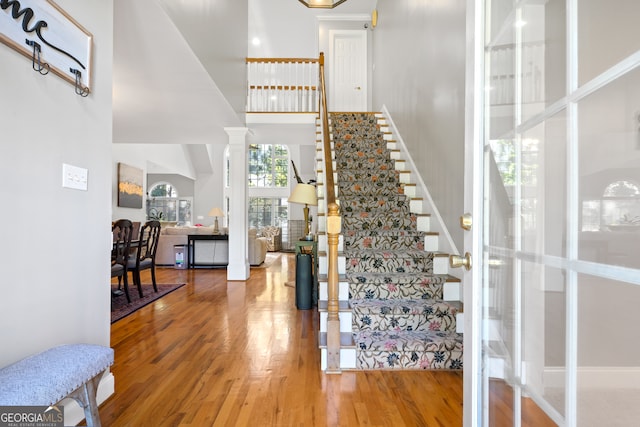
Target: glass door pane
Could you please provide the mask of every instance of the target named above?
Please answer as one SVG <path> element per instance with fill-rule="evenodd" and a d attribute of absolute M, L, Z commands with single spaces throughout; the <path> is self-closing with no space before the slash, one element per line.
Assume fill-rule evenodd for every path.
<path fill-rule="evenodd" d="M 486 2 L 485 91 L 485 120 L 484 210 L 485 226 L 483 259 L 486 263 L 483 282 L 485 387 L 490 392 L 484 425 L 519 425 L 552 426 L 563 417 L 565 402 L 566 275 L 562 268 L 554 267 L 567 252 L 567 231 L 564 219 L 568 215 L 567 188 L 567 112 L 556 105 L 566 96 L 566 5 L 564 0 L 512 2 L 505 0 Z"/>
<path fill-rule="evenodd" d="M 483 378 L 485 395 L 483 425 L 632 426 L 640 416 L 640 345 L 636 342 L 640 300 L 640 119 L 640 28 L 635 21 L 640 14 L 640 1 L 560 0 L 535 1 L 485 0 L 484 152 L 483 239 Z"/>
<path fill-rule="evenodd" d="M 580 86 L 584 84 L 639 50 L 640 30 L 638 19 L 640 12 L 640 2 L 633 0 L 578 0 L 578 73 Z"/>

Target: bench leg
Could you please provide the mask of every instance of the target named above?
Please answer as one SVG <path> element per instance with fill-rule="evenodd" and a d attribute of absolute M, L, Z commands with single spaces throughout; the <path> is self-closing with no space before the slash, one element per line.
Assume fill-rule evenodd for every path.
<path fill-rule="evenodd" d="M 89 427 L 101 427 L 101 423 L 98 411 L 98 408 L 96 400 L 97 389 L 104 372 L 97 375 L 69 395 L 68 397 L 72 398 L 78 402 L 80 406 L 84 409 L 86 424 Z"/>

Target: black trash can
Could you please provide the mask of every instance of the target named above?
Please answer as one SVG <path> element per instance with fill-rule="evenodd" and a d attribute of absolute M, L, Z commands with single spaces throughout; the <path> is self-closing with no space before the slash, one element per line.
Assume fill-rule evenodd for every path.
<path fill-rule="evenodd" d="M 312 294 L 313 282 L 312 259 L 312 254 L 296 254 L 296 307 L 300 310 L 307 310 L 312 308 Z"/>

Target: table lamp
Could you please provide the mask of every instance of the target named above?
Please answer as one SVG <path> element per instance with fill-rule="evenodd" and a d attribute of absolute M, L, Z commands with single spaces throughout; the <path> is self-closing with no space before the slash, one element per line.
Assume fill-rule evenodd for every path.
<path fill-rule="evenodd" d="M 309 209 L 308 205 L 317 206 L 317 195 L 315 186 L 310 184 L 298 183 L 289 197 L 288 202 L 292 203 L 305 204 L 303 211 L 304 212 L 305 230 L 305 237 L 310 235 Z"/>
<path fill-rule="evenodd" d="M 224 215 L 221 209 L 217 207 L 214 207 L 209 211 L 208 216 L 213 217 L 215 217 L 213 234 L 220 234 L 218 221 L 218 217 L 223 217 Z"/>

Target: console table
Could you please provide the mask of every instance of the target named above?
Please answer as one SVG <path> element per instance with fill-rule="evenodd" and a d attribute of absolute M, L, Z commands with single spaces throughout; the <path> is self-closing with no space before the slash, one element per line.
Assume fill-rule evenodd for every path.
<path fill-rule="evenodd" d="M 209 235 L 199 234 L 192 235 L 188 235 L 188 268 L 206 267 L 210 268 L 215 267 L 224 267 L 228 265 L 229 260 L 228 239 L 228 235 Z"/>

